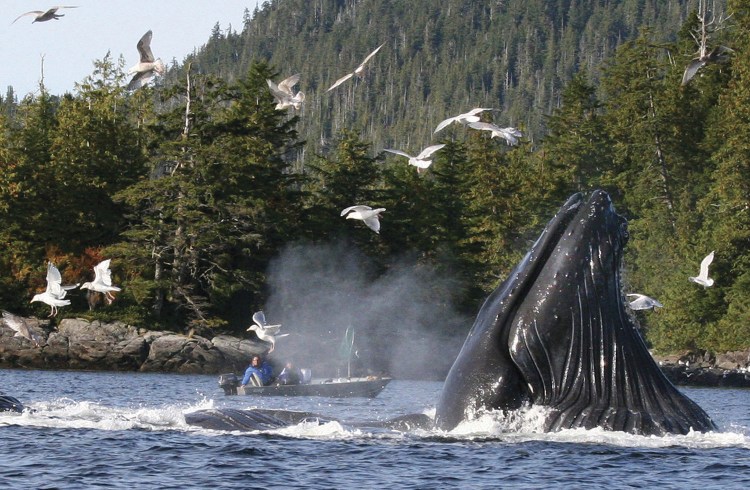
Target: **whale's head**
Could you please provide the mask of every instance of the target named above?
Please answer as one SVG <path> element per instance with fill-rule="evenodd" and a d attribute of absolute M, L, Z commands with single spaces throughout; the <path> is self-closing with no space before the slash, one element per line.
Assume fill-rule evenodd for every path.
<path fill-rule="evenodd" d="M 586 200 L 581 193 L 573 195 L 560 209 L 525 256 L 504 281 L 485 301 L 465 342 L 447 377 L 437 405 L 436 422 L 439 428 L 450 429 L 482 410 L 514 410 L 526 403 L 550 407 L 546 425 L 548 430 L 579 427 L 600 427 L 637 433 L 686 432 L 690 430 L 712 430 L 714 425 L 702 410 L 673 387 L 656 365 L 625 306 L 620 280 L 622 253 L 628 238 L 627 221 L 615 211 L 608 193 L 597 190 Z"/>

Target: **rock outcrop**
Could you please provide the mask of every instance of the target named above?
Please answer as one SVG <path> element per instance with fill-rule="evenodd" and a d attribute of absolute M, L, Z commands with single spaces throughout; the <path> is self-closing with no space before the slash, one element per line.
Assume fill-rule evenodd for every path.
<path fill-rule="evenodd" d="M 717 355 L 707 351 L 689 352 L 679 355 L 656 357 L 662 371 L 676 385 L 714 387 L 750 387 L 750 350 L 730 352 Z"/>
<path fill-rule="evenodd" d="M 40 348 L 36 348 L 27 339 L 13 336 L 14 332 L 7 328 L 0 328 L 0 367 L 11 368 L 68 369 L 192 373 L 201 373 L 205 374 L 244 370 L 251 355 L 265 352 L 268 345 L 224 335 L 217 336 L 210 340 L 199 336 L 187 336 L 165 331 L 148 331 L 118 322 L 108 323 L 78 319 L 63 319 L 55 330 L 51 328 L 49 322 L 31 318 L 26 323 L 40 337 Z"/>

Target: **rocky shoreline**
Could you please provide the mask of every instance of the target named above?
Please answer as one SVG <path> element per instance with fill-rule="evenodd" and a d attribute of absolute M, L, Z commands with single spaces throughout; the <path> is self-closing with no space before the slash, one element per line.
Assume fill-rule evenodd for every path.
<path fill-rule="evenodd" d="M 723 387 L 746 388 L 750 387 L 750 348 L 749 350 L 729 352 L 716 355 L 710 352 L 688 352 L 679 356 L 654 356 L 663 371 L 674 385 L 704 387 Z"/>
<path fill-rule="evenodd" d="M 27 318 L 27 324 L 40 338 L 40 347 L 36 349 L 30 341 L 21 337 L 14 337 L 14 331 L 4 327 L 0 328 L 0 368 L 70 369 L 110 371 L 170 372 L 188 374 L 212 374 L 244 370 L 252 354 L 261 354 L 267 350 L 267 344 L 225 335 L 218 335 L 210 339 L 199 336 L 188 336 L 166 331 L 151 331 L 134 327 L 120 322 L 106 323 L 81 319 L 63 319 L 54 330 L 49 321 Z"/>
<path fill-rule="evenodd" d="M 226 335 L 218 335 L 210 339 L 196 335 L 188 336 L 171 332 L 140 329 L 120 322 L 107 323 L 82 319 L 63 319 L 55 329 L 48 320 L 28 318 L 26 323 L 40 338 L 40 349 L 24 338 L 14 336 L 14 331 L 4 327 L 0 328 L 0 368 L 12 368 L 114 371 L 167 372 L 190 374 L 214 374 L 243 371 L 252 355 L 265 353 L 268 344 Z M 679 356 L 654 356 L 667 377 L 676 385 L 716 387 L 750 387 L 750 350 L 715 355 L 705 352 L 689 353 Z"/>

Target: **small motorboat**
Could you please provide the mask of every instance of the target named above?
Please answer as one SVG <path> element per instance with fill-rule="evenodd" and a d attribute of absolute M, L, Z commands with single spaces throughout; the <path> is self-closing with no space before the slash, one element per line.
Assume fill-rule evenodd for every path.
<path fill-rule="evenodd" d="M 316 379 L 312 379 L 308 370 L 303 370 L 303 378 L 300 384 L 272 384 L 265 386 L 240 386 L 240 378 L 233 373 L 222 374 L 219 379 L 219 385 L 224 391 L 226 395 L 285 396 L 314 396 L 340 398 L 356 397 L 375 398 L 386 386 L 393 379 L 388 377 L 359 377 Z"/>

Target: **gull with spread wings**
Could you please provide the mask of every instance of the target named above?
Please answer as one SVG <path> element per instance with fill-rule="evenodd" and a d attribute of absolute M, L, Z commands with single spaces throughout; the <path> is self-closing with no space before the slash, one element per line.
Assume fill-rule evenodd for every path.
<path fill-rule="evenodd" d="M 58 14 L 57 11 L 64 8 L 77 8 L 77 6 L 56 6 L 51 8 L 46 11 L 30 11 L 20 15 L 11 23 L 13 24 L 22 17 L 32 15 L 35 17 L 32 23 L 49 21 L 50 20 L 59 20 L 59 18 L 64 16 L 64 14 Z"/>
<path fill-rule="evenodd" d="M 254 331 L 258 338 L 262 341 L 271 343 L 271 347 L 269 353 L 274 350 L 276 338 L 288 336 L 290 334 L 278 334 L 282 325 L 281 324 L 273 325 L 269 325 L 267 322 L 263 311 L 258 311 L 253 314 L 253 320 L 255 324 L 250 326 L 246 331 Z"/>
<path fill-rule="evenodd" d="M 689 280 L 705 287 L 709 287 L 714 284 L 714 280 L 708 277 L 709 272 L 708 269 L 714 258 L 714 250 L 703 259 L 700 265 L 700 270 L 698 276 L 693 277 L 689 277 Z"/>
<path fill-rule="evenodd" d="M 135 74 L 127 86 L 127 90 L 131 91 L 142 87 L 157 75 L 163 75 L 166 69 L 164 63 L 159 59 L 155 59 L 151 49 L 152 31 L 148 30 L 137 43 L 137 47 L 140 57 L 140 61 L 128 70 L 128 74 Z"/>
<path fill-rule="evenodd" d="M 305 99 L 305 93 L 299 90 L 295 95 L 293 92 L 292 87 L 297 84 L 300 78 L 300 74 L 295 74 L 285 79 L 277 85 L 271 80 L 267 80 L 267 83 L 272 94 L 277 102 L 275 109 L 279 110 L 283 110 L 290 107 L 296 110 L 300 109 Z"/>
<path fill-rule="evenodd" d="M 635 298 L 629 302 L 629 307 L 634 310 L 642 310 L 656 308 L 660 308 L 664 306 L 658 301 L 648 296 L 636 293 L 628 293 L 626 296 Z"/>
<path fill-rule="evenodd" d="M 16 332 L 14 337 L 22 337 L 32 342 L 35 347 L 40 347 L 40 339 L 37 334 L 32 331 L 24 318 L 15 315 L 7 311 L 3 310 L 2 315 L 4 323 L 10 328 Z"/>
<path fill-rule="evenodd" d="M 432 165 L 431 155 L 445 146 L 445 144 L 439 144 L 430 146 L 424 149 L 416 156 L 412 156 L 405 152 L 400 150 L 390 149 L 385 148 L 384 151 L 396 154 L 408 158 L 408 164 L 417 167 L 418 174 L 423 172 Z"/>
<path fill-rule="evenodd" d="M 103 293 L 107 304 L 111 304 L 115 298 L 111 292 L 116 292 L 121 291 L 121 288 L 112 285 L 110 264 L 112 259 L 108 259 L 101 262 L 94 267 L 95 279 L 91 282 L 86 282 L 81 285 L 81 289 L 87 289 L 98 292 Z"/>
<path fill-rule="evenodd" d="M 62 277 L 56 266 L 49 261 L 46 279 L 47 285 L 45 292 L 34 295 L 31 302 L 43 302 L 51 307 L 51 311 L 49 317 L 53 317 L 57 315 L 58 311 L 58 307 L 66 306 L 71 304 L 69 300 L 64 299 L 68 290 L 76 288 L 79 284 L 62 286 Z"/>
<path fill-rule="evenodd" d="M 352 72 L 347 74 L 336 81 L 327 91 L 330 91 L 337 87 L 354 76 L 362 77 L 365 70 L 365 66 L 368 61 L 381 49 L 384 44 L 381 44 L 365 58 L 363 62 Z"/>
<path fill-rule="evenodd" d="M 499 137 L 506 140 L 507 144 L 512 146 L 518 144 L 518 139 L 524 135 L 518 129 L 511 127 L 501 128 L 491 123 L 483 122 L 472 122 L 467 125 L 474 129 L 487 131 L 491 131 L 491 138 Z"/>
<path fill-rule="evenodd" d="M 467 112 L 453 117 L 450 117 L 440 122 L 434 131 L 433 134 L 437 133 L 452 123 L 458 123 L 464 125 L 475 122 L 479 122 L 481 118 L 477 115 L 483 112 L 491 110 L 493 109 L 489 108 L 475 108 Z"/>
<path fill-rule="evenodd" d="M 346 215 L 346 219 L 356 219 L 361 220 L 372 230 L 379 234 L 380 226 L 379 215 L 387 209 L 381 208 L 374 209 L 369 206 L 363 205 L 356 205 L 345 208 L 341 213 L 341 217 Z"/>

